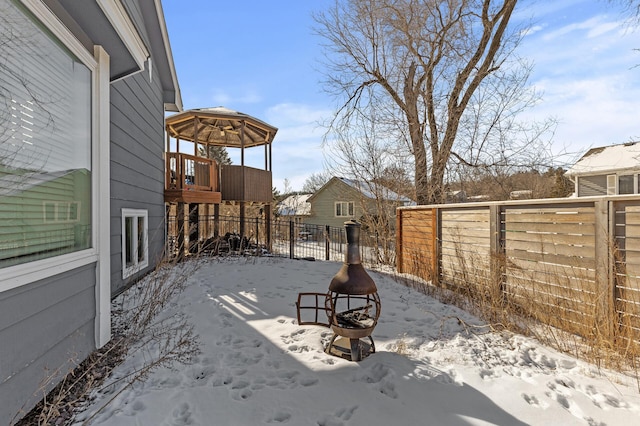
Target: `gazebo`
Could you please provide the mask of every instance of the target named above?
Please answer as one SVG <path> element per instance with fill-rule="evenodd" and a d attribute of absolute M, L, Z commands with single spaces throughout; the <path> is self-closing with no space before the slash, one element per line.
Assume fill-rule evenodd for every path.
<path fill-rule="evenodd" d="M 272 195 L 272 143 L 278 129 L 258 119 L 243 113 L 222 107 L 190 109 L 166 118 L 166 152 L 165 202 L 169 204 L 177 204 L 177 222 L 184 218 L 184 204 L 189 205 L 190 218 L 199 205 L 213 205 L 216 232 L 220 203 L 239 205 L 240 215 L 240 235 L 245 236 L 245 205 L 250 204 L 262 204 L 266 223 L 270 223 Z M 210 145 L 240 150 L 240 165 L 219 165 L 214 159 L 208 158 Z M 245 150 L 264 145 L 264 169 L 245 166 Z M 180 141 L 186 141 L 194 144 L 194 155 L 180 152 Z M 178 246 L 182 248 L 184 241 L 184 231 L 178 233 Z M 270 227 L 267 225 L 267 243 L 270 244 Z M 171 148 L 171 138 L 175 138 L 175 152 Z"/>

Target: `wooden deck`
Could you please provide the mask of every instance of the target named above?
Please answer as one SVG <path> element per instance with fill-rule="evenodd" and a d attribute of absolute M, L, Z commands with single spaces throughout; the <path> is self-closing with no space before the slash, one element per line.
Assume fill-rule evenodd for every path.
<path fill-rule="evenodd" d="M 272 201 L 272 172 L 244 166 L 230 165 L 217 166 L 217 161 L 181 153 L 166 153 L 165 174 L 165 189 L 164 194 L 165 202 L 172 203 L 186 203 L 219 204 L 224 201 L 237 202 L 252 202 L 267 203 Z"/>
<path fill-rule="evenodd" d="M 165 189 L 164 194 L 165 202 L 172 203 L 190 203 L 219 204 L 221 201 L 221 197 L 218 167 L 216 161 L 204 158 L 181 153 L 166 153 L 165 172 Z"/>

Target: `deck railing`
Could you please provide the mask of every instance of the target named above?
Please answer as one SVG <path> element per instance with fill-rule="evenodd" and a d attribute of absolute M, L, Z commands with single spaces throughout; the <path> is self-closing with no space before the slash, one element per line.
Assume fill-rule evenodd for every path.
<path fill-rule="evenodd" d="M 166 153 L 166 180 L 165 189 L 207 191 L 220 192 L 220 185 L 218 175 L 218 166 L 216 161 L 214 160 L 181 153 Z"/>
<path fill-rule="evenodd" d="M 273 197 L 272 192 L 272 172 L 245 166 L 231 165 L 223 165 L 221 168 L 221 187 L 222 199 L 228 201 L 242 201 L 265 202 L 271 202 Z"/>

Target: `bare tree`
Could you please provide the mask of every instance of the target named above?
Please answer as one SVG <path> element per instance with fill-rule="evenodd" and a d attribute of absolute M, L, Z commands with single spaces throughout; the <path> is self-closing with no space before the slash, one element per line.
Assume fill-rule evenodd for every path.
<path fill-rule="evenodd" d="M 623 13 L 635 22 L 638 22 L 640 19 L 640 0 L 609 0 L 609 3 L 617 4 L 621 5 L 623 9 Z"/>
<path fill-rule="evenodd" d="M 388 127 L 382 123 L 386 122 L 381 113 L 385 108 L 378 108 L 371 104 L 353 112 L 348 125 L 334 127 L 337 137 L 334 143 L 333 157 L 330 152 L 327 159 L 335 173 L 351 180 L 360 192 L 361 196 L 359 202 L 363 214 L 357 218 L 363 225 L 363 244 L 371 249 L 377 260 L 385 264 L 393 264 L 396 255 L 392 248 L 395 241 L 395 211 L 398 206 L 404 205 L 410 201 L 406 194 L 413 194 L 412 185 L 407 185 L 407 178 L 403 174 L 403 160 L 406 156 L 406 150 L 399 149 L 395 142 L 387 136 Z"/>
<path fill-rule="evenodd" d="M 405 168 L 412 166 L 418 204 L 438 203 L 443 200 L 444 179 L 451 163 L 474 167 L 495 166 L 521 160 L 532 152 L 541 152 L 540 147 L 531 143 L 551 129 L 551 123 L 536 128 L 526 127 L 515 119 L 518 113 L 537 100 L 537 94 L 526 87 L 530 67 L 515 57 L 514 52 L 524 32 L 519 28 L 511 29 L 508 24 L 518 0 L 451 0 L 439 1 L 417 0 L 337 0 L 332 8 L 315 16 L 317 33 L 326 40 L 327 90 L 339 99 L 339 107 L 329 127 L 344 142 L 346 132 L 355 132 L 358 139 L 363 141 L 361 125 L 378 127 L 377 138 L 387 139 L 385 151 L 390 152 L 389 146 L 394 146 Z M 338 153 L 345 146 L 338 144 L 333 151 Z"/>
<path fill-rule="evenodd" d="M 331 171 L 327 170 L 324 170 L 320 172 L 313 173 L 307 178 L 303 184 L 302 192 L 307 193 L 314 193 L 327 183 L 331 179 L 332 175 Z"/>

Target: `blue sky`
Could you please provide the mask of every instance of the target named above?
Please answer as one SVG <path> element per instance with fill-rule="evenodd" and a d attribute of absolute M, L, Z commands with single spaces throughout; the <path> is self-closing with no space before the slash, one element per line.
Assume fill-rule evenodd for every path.
<path fill-rule="evenodd" d="M 327 8 L 334 0 L 236 0 L 232 2 L 205 0 L 163 0 L 164 12 L 185 109 L 222 106 L 249 114 L 279 128 L 273 146 L 273 185 L 283 191 L 286 178 L 294 190 L 299 190 L 308 176 L 323 169 L 322 130 L 316 123 L 331 114 L 335 103 L 322 89 L 321 40 L 313 34 L 311 13 Z M 559 121 L 553 140 L 555 150 L 581 154 L 591 147 L 640 140 L 640 66 L 640 53 L 633 50 L 640 47 L 640 31 L 634 31 L 625 23 L 620 10 L 605 0 L 524 0 L 517 7 L 516 21 L 532 20 L 533 24 L 517 54 L 534 62 L 534 70 L 530 83 L 543 93 L 542 101 L 527 113 L 533 120 L 553 116 Z M 247 165 L 264 165 L 263 149 L 247 155 Z"/>

